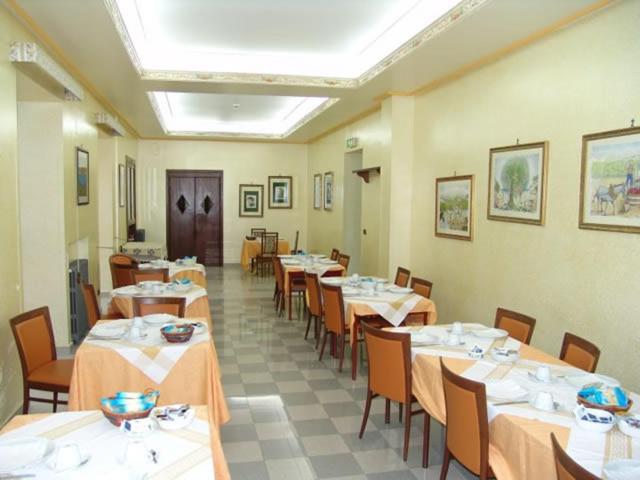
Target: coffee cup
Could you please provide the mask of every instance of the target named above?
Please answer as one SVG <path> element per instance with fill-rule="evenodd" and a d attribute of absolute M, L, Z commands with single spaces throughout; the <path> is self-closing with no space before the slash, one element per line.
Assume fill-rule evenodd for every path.
<path fill-rule="evenodd" d="M 376 291 L 380 292 L 384 291 L 384 282 L 377 282 L 376 285 Z"/>
<path fill-rule="evenodd" d="M 537 380 L 541 381 L 542 382 L 549 382 L 551 379 L 551 372 L 549 367 L 547 366 L 539 366 L 536 371 L 535 375 Z"/>
<path fill-rule="evenodd" d="M 121 462 L 126 465 L 134 467 L 137 466 L 141 466 L 150 463 L 151 459 L 149 455 L 149 451 L 143 441 L 139 440 L 130 440 L 126 442 L 121 458 Z"/>
<path fill-rule="evenodd" d="M 132 326 L 134 327 L 143 328 L 144 326 L 144 322 L 142 318 L 143 317 L 134 317 L 132 322 Z"/>
<path fill-rule="evenodd" d="M 463 333 L 464 332 L 464 328 L 462 323 L 460 322 L 454 322 L 452 325 L 452 332 L 459 335 Z"/>
<path fill-rule="evenodd" d="M 139 326 L 132 325 L 129 332 L 129 337 L 132 339 L 137 339 L 141 338 L 142 334 L 142 330 Z"/>
<path fill-rule="evenodd" d="M 57 447 L 47 464 L 50 468 L 56 471 L 61 471 L 70 469 L 79 466 L 83 461 L 83 456 L 78 445 L 74 443 L 67 444 Z"/>
<path fill-rule="evenodd" d="M 553 411 L 555 406 L 553 396 L 551 393 L 542 391 L 536 394 L 534 401 L 534 407 L 541 410 L 549 411 Z"/>
<path fill-rule="evenodd" d="M 461 343 L 461 338 L 459 334 L 453 332 L 448 336 L 446 344 L 452 346 L 460 345 Z"/>
<path fill-rule="evenodd" d="M 152 287 L 152 292 L 157 294 L 162 293 L 164 289 L 164 285 L 162 284 L 154 284 Z"/>

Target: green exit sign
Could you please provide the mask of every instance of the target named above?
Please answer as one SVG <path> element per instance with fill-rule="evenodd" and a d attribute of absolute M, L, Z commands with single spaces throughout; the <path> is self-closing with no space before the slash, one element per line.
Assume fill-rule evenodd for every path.
<path fill-rule="evenodd" d="M 348 149 L 352 149 L 357 147 L 358 145 L 358 138 L 356 137 L 351 137 L 346 140 L 346 146 Z"/>

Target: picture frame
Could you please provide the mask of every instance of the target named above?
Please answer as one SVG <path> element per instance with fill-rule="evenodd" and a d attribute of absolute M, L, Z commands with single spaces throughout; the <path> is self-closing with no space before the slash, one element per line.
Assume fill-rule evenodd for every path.
<path fill-rule="evenodd" d="M 325 173 L 323 179 L 323 206 L 324 210 L 332 210 L 333 206 L 333 189 L 334 173 L 330 171 Z"/>
<path fill-rule="evenodd" d="M 582 139 L 579 220 L 579 228 L 583 229 L 629 233 L 640 233 L 640 127 L 627 128 L 584 135 Z"/>
<path fill-rule="evenodd" d="M 264 207 L 263 202 L 264 185 L 244 184 L 239 184 L 239 217 L 249 217 L 258 218 L 263 217 L 263 211 Z"/>
<path fill-rule="evenodd" d="M 314 177 L 313 200 L 313 209 L 321 209 L 323 205 L 322 201 L 323 197 L 322 192 L 323 189 L 322 174 L 315 174 Z"/>
<path fill-rule="evenodd" d="M 126 169 L 124 164 L 118 164 L 118 195 L 119 201 L 118 203 L 119 207 L 126 207 L 126 193 L 127 195 L 126 186 Z"/>
<path fill-rule="evenodd" d="M 544 226 L 547 184 L 548 142 L 539 142 L 499 147 L 490 149 L 488 187 L 487 218 L 492 220 Z"/>
<path fill-rule="evenodd" d="M 462 176 L 442 177 L 436 179 L 435 228 L 435 236 L 440 237 L 460 240 L 473 241 L 473 198 L 474 178 L 472 174 Z"/>
<path fill-rule="evenodd" d="M 292 198 L 292 176 L 268 176 L 269 200 L 269 209 L 291 209 L 293 205 Z"/>
<path fill-rule="evenodd" d="M 89 152 L 80 147 L 76 147 L 76 156 L 77 178 L 76 187 L 77 205 L 88 205 L 90 202 L 90 196 L 89 183 L 90 179 Z"/>

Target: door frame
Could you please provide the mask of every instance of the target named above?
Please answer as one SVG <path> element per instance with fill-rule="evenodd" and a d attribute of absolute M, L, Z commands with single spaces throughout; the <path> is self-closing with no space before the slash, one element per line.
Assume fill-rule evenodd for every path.
<path fill-rule="evenodd" d="M 224 236 L 224 174 L 223 170 L 196 170 L 174 169 L 167 169 L 165 174 L 166 190 L 165 194 L 166 202 L 166 221 L 167 254 L 171 259 L 171 246 L 169 242 L 171 231 L 169 196 L 170 178 L 173 176 L 182 176 L 195 178 L 200 177 L 220 178 L 220 229 L 219 242 L 221 250 L 220 255 L 220 266 L 224 265 L 224 246 L 223 242 Z"/>

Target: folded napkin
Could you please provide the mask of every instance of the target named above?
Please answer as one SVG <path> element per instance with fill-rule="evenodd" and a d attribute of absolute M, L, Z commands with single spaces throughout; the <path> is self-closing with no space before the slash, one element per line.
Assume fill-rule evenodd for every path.
<path fill-rule="evenodd" d="M 640 461 L 636 460 L 620 460 L 611 462 L 604 467 L 603 472 L 605 474 L 605 478 L 609 480 L 636 480 L 640 478 Z"/>
<path fill-rule="evenodd" d="M 486 392 L 487 396 L 505 400 L 515 400 L 523 398 L 529 392 L 524 388 L 522 387 L 513 380 L 509 379 L 506 380 L 490 381 L 486 383 Z"/>
<path fill-rule="evenodd" d="M 45 439 L 37 437 L 28 437 L 26 438 L 19 438 L 11 440 L 0 441 L 0 465 L 2 470 L 14 470 L 41 460 L 47 451 L 50 443 Z"/>

